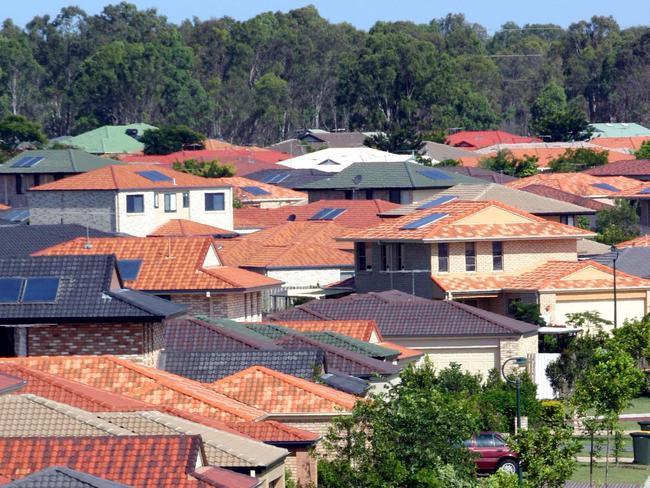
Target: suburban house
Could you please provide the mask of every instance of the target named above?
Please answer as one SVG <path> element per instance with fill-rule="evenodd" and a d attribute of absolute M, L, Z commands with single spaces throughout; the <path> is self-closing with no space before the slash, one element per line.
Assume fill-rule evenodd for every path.
<path fill-rule="evenodd" d="M 459 363 L 463 369 L 486 376 L 491 368 L 499 367 L 504 359 L 514 356 L 526 356 L 532 359 L 537 350 L 538 339 L 536 326 L 454 301 L 426 299 L 395 290 L 383 292 L 351 295 L 335 300 L 316 300 L 273 314 L 270 318 L 291 327 L 294 322 L 298 328 L 303 321 L 320 322 L 325 329 L 330 321 L 353 320 L 372 320 L 376 322 L 384 341 L 420 351 L 432 360 L 437 369 L 441 369 L 453 362 Z"/>
<path fill-rule="evenodd" d="M 623 243 L 623 246 L 617 245 L 615 250 L 610 250 L 597 256 L 592 257 L 593 260 L 613 269 L 614 261 L 616 262 L 617 276 L 619 271 L 631 275 L 637 276 L 646 279 L 650 279 L 650 248 L 646 245 L 630 245 Z"/>
<path fill-rule="evenodd" d="M 222 229 L 217 227 L 200 223 L 185 219 L 172 219 L 153 230 L 147 237 L 206 237 L 210 236 L 216 238 L 235 237 L 239 234 L 234 231 Z"/>
<path fill-rule="evenodd" d="M 399 204 L 407 204 L 419 201 L 436 194 L 443 190 L 461 183 L 474 184 L 481 184 L 481 180 L 407 161 L 393 162 L 356 163 L 347 167 L 342 171 L 327 178 L 302 186 L 299 190 L 308 192 L 310 202 L 321 200 L 367 200 L 380 199 Z"/>
<path fill-rule="evenodd" d="M 242 233 L 248 233 L 294 221 L 333 222 L 343 227 L 356 228 L 369 227 L 382 221 L 378 214 L 389 211 L 398 207 L 398 205 L 384 200 L 373 199 L 375 200 L 321 200 L 304 205 L 296 206 L 286 206 L 273 209 L 264 209 L 253 207 L 248 207 L 233 209 L 235 231 Z"/>
<path fill-rule="evenodd" d="M 278 169 L 267 169 L 254 172 L 246 175 L 247 178 L 274 185 L 286 188 L 294 189 L 303 185 L 309 183 L 322 179 L 331 175 L 331 173 L 322 171 L 315 169 L 291 169 L 278 166 Z"/>
<path fill-rule="evenodd" d="M 57 138 L 55 142 L 76 148 L 94 154 L 103 154 L 112 155 L 142 153 L 144 149 L 144 144 L 140 142 L 140 138 L 146 130 L 157 129 L 157 127 L 143 123 L 136 123 L 127 125 L 109 125 L 100 127 L 75 136 L 67 137 Z"/>
<path fill-rule="evenodd" d="M 546 186 L 545 184 L 529 184 L 531 185 L 518 187 L 520 190 L 555 200 L 561 201 L 577 205 L 584 208 L 588 208 L 597 211 L 612 207 L 610 204 L 595 200 L 550 186 Z"/>
<path fill-rule="evenodd" d="M 640 149 L 643 143 L 650 140 L 650 135 L 645 136 L 611 137 L 597 137 L 590 140 L 591 143 L 609 150 L 616 150 L 632 154 Z"/>
<path fill-rule="evenodd" d="M 460 174 L 483 180 L 489 183 L 505 184 L 518 178 L 506 175 L 501 172 L 498 172 L 478 167 L 462 166 L 448 166 L 443 169 L 447 172 Z"/>
<path fill-rule="evenodd" d="M 640 185 L 620 194 L 620 198 L 632 201 L 637 207 L 637 212 L 640 218 L 639 224 L 640 224 L 641 233 L 644 234 L 650 232 L 650 182 L 634 180 Z"/>
<path fill-rule="evenodd" d="M 413 160 L 412 154 L 395 154 L 363 146 L 364 147 L 344 148 L 338 148 L 324 149 L 287 159 L 278 163 L 279 165 L 293 169 L 315 169 L 330 173 L 338 173 L 354 163 L 401 162 Z"/>
<path fill-rule="evenodd" d="M 496 201 L 473 201 L 451 200 L 369 228 L 348 232 L 341 240 L 354 241 L 356 264 L 355 285 L 358 292 L 397 289 L 426 298 L 453 299 L 497 313 L 508 314 L 516 301 L 537 303 L 547 323 L 554 325 L 565 325 L 568 313 L 596 310 L 609 320 L 614 317 L 613 276 L 610 269 L 595 262 L 577 260 L 577 241 L 595 235 L 586 230 L 547 220 Z M 617 302 L 619 320 L 644 316 L 648 310 L 649 281 L 617 272 L 618 295 Z"/>
<path fill-rule="evenodd" d="M 90 171 L 117 163 L 113 160 L 104 158 L 79 150 L 67 149 L 63 150 L 34 150 L 22 152 L 0 165 L 0 202 L 15 207 L 27 207 L 27 192 L 30 188 L 61 179 L 68 176 Z"/>
<path fill-rule="evenodd" d="M 345 131 L 339 130 L 330 132 L 330 131 L 319 129 L 308 129 L 297 133 L 294 138 L 285 140 L 270 146 L 274 150 L 281 151 L 293 155 L 298 156 L 312 152 L 316 150 L 331 148 L 353 148 L 364 147 L 365 139 L 377 133 L 371 132 Z"/>
<path fill-rule="evenodd" d="M 471 151 L 470 151 L 445 144 L 429 141 L 425 141 L 422 153 L 423 157 L 429 159 L 434 165 L 442 161 L 449 160 L 458 160 L 464 157 L 473 157 L 476 155 Z"/>
<path fill-rule="evenodd" d="M 299 205 L 307 202 L 307 195 L 296 191 L 269 183 L 263 183 L 247 178 L 235 176 L 220 179 L 225 183 L 233 186 L 234 196 L 245 206 L 249 206 L 263 208 L 275 208 L 287 205 Z"/>
<path fill-rule="evenodd" d="M 172 219 L 182 218 L 225 229 L 233 229 L 232 215 L 233 195 L 231 185 L 220 179 L 210 179 L 172 170 L 161 166 L 144 164 L 140 165 L 113 165 L 32 188 L 29 195 L 30 222 L 35 224 L 74 223 L 109 232 L 116 232 L 138 236 L 145 236 L 158 227 Z"/>
<path fill-rule="evenodd" d="M 529 193 L 502 185 L 493 183 L 474 185 L 460 184 L 442 191 L 435 196 L 425 199 L 421 201 L 382 212 L 380 216 L 385 218 L 403 216 L 424 208 L 434 207 L 438 204 L 456 199 L 462 200 L 483 201 L 495 200 L 548 220 L 575 226 L 577 216 L 596 214 L 594 210 L 569 203 Z"/>
<path fill-rule="evenodd" d="M 185 307 L 141 292 L 124 288 L 114 256 L 58 256 L 0 259 L 0 312 L 1 356 L 28 356 L 84 354 L 116 354 L 154 365 L 161 350 L 166 319 L 186 313 Z"/>
<path fill-rule="evenodd" d="M 650 129 L 636 123 L 617 123 L 610 122 L 606 123 L 595 123 L 589 124 L 593 131 L 593 138 L 618 138 L 627 137 L 650 136 Z"/>
<path fill-rule="evenodd" d="M 451 146 L 462 148 L 472 151 L 497 144 L 508 144 L 521 143 L 542 142 L 542 140 L 536 137 L 520 136 L 503 131 L 495 130 L 487 131 L 459 131 L 453 134 L 448 135 L 445 142 Z"/>
<path fill-rule="evenodd" d="M 610 163 L 605 165 L 593 167 L 582 172 L 586 174 L 599 177 L 607 176 L 605 177 L 620 176 L 631 178 L 642 181 L 650 181 L 650 160 L 646 159 L 636 160 L 638 159 L 629 159 Z"/>
<path fill-rule="evenodd" d="M 124 284 L 130 288 L 162 297 L 174 303 L 186 306 L 189 312 L 216 318 L 227 318 L 252 321 L 261 320 L 262 308 L 262 292 L 280 287 L 281 281 L 235 266 L 224 265 L 212 237 L 162 237 L 158 238 L 117 237 L 113 238 L 78 238 L 39 251 L 37 255 L 61 256 L 90 255 L 116 255 L 119 274 Z"/>
<path fill-rule="evenodd" d="M 69 241 L 79 237 L 95 238 L 98 237 L 114 237 L 115 234 L 87 228 L 83 226 L 75 224 L 60 224 L 56 225 L 31 225 L 2 228 L 2 239 L 0 239 L 0 254 L 1 258 L 27 257 L 43 249 Z"/>

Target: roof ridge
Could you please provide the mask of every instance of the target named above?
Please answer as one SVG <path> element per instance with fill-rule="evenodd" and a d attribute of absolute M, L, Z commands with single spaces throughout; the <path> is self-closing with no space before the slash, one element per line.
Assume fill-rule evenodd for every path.
<path fill-rule="evenodd" d="M 507 330 L 511 332 L 518 332 L 509 327 L 499 323 L 492 319 L 474 311 L 474 307 L 451 300 L 446 300 L 450 304 L 456 308 L 464 311 L 469 314 L 482 320 L 485 320 L 503 329 Z M 516 318 L 511 320 L 517 320 Z M 505 316 L 503 317 L 510 318 Z"/>

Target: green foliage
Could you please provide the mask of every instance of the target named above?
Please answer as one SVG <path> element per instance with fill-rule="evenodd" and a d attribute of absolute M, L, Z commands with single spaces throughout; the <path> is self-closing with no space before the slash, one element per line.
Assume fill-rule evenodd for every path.
<path fill-rule="evenodd" d="M 447 167 L 454 167 L 461 166 L 461 165 L 460 161 L 453 159 L 446 159 L 437 163 L 436 166 Z"/>
<path fill-rule="evenodd" d="M 629 201 L 621 199 L 617 199 L 613 207 L 601 210 L 596 214 L 596 232 L 598 233 L 596 240 L 602 243 L 611 245 L 631 239 L 639 235 L 639 224 L 640 218 L 636 211 L 636 207 Z"/>
<path fill-rule="evenodd" d="M 551 141 L 571 141 L 588 139 L 591 134 L 588 121 L 578 99 L 568 101 L 563 87 L 554 82 L 550 82 L 541 92 L 531 107 L 532 127 L 534 133 Z"/>
<path fill-rule="evenodd" d="M 646 315 L 641 319 L 634 319 L 626 320 L 623 326 L 612 331 L 613 337 L 612 341 L 617 347 L 631 356 L 637 363 L 637 367 L 644 367 L 650 360 L 650 315 Z"/>
<path fill-rule="evenodd" d="M 577 463 L 575 456 L 580 449 L 580 443 L 574 439 L 572 429 L 565 427 L 559 427 L 551 428 L 544 425 L 535 429 L 523 430 L 511 438 L 508 442 L 511 447 L 519 453 L 519 459 L 520 467 L 525 471 L 525 487 L 536 488 L 562 488 L 567 480 L 571 477 L 576 468 Z"/>
<path fill-rule="evenodd" d="M 142 136 L 141 141 L 144 145 L 144 154 L 164 155 L 179 151 L 191 147 L 195 149 L 202 149 L 205 136 L 185 126 L 174 125 L 157 129 L 152 129 L 146 130 Z"/>
<path fill-rule="evenodd" d="M 560 427 L 564 424 L 566 415 L 565 414 L 565 406 L 562 401 L 554 400 L 542 400 L 540 406 L 540 421 L 542 424 L 552 428 Z"/>
<path fill-rule="evenodd" d="M 581 215 L 576 217 L 575 223 L 576 227 L 581 228 L 586 230 L 590 230 L 591 227 L 589 219 L 585 216 Z"/>
<path fill-rule="evenodd" d="M 224 165 L 215 160 L 204 162 L 192 159 L 181 162 L 173 162 L 173 169 L 198 176 L 209 178 L 214 178 L 231 177 L 235 175 L 235 168 L 231 165 Z"/>
<path fill-rule="evenodd" d="M 481 376 L 477 374 L 473 374 L 467 371 L 462 371 L 459 363 L 452 362 L 448 367 L 440 371 L 437 376 L 435 382 L 436 386 L 442 391 L 449 394 L 461 394 L 469 396 L 477 395 L 481 390 Z"/>
<path fill-rule="evenodd" d="M 547 325 L 541 315 L 538 303 L 524 302 L 518 299 L 511 302 L 509 306 L 509 312 L 515 319 L 541 326 Z"/>
<path fill-rule="evenodd" d="M 549 169 L 554 172 L 580 172 L 593 167 L 607 164 L 608 160 L 608 151 L 597 151 L 587 148 L 579 148 L 577 149 L 567 149 L 561 156 L 549 162 Z"/>
<path fill-rule="evenodd" d="M 36 123 L 30 121 L 24 117 L 19 115 L 10 115 L 0 120 L 0 148 L 5 151 L 15 151 L 21 143 L 33 143 L 39 146 L 45 143 L 47 139 L 41 130 L 40 126 Z"/>
<path fill-rule="evenodd" d="M 638 159 L 650 159 L 650 140 L 647 140 L 643 142 L 638 150 L 634 152 L 634 156 Z"/>
<path fill-rule="evenodd" d="M 537 160 L 537 156 L 527 156 L 521 159 L 514 157 L 509 150 L 499 150 L 495 156 L 481 159 L 479 163 L 480 167 L 497 172 L 516 177 L 523 177 L 535 175 L 538 171 Z"/>
<path fill-rule="evenodd" d="M 399 154 L 406 154 L 410 153 L 417 154 L 421 154 L 425 144 L 422 138 L 413 128 L 401 127 L 396 127 L 384 133 L 379 133 L 365 139 L 364 145 L 383 151 Z"/>
<path fill-rule="evenodd" d="M 508 473 L 501 471 L 497 471 L 495 474 L 488 477 L 482 479 L 479 486 L 482 488 L 519 488 L 518 477 L 516 474 Z"/>

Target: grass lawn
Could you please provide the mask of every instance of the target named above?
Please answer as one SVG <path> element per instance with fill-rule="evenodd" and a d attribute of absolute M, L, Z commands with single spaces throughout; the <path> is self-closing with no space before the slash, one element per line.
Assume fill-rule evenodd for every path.
<path fill-rule="evenodd" d="M 632 405 L 624 410 L 623 413 L 625 414 L 646 413 L 650 413 L 650 396 L 641 396 L 643 397 L 636 398 L 632 401 Z"/>
<path fill-rule="evenodd" d="M 611 483 L 617 482 L 622 483 L 636 483 L 643 485 L 650 474 L 650 466 L 622 465 L 618 467 L 610 465 L 608 481 Z M 579 463 L 578 468 L 571 479 L 571 481 L 589 481 L 589 464 Z M 605 471 L 604 464 L 600 463 L 594 466 L 594 482 L 603 484 Z"/>
<path fill-rule="evenodd" d="M 624 441 L 622 451 L 619 457 L 629 458 L 633 457 L 632 440 L 631 436 L 627 435 L 624 435 L 623 438 Z M 579 438 L 582 445 L 582 449 L 578 454 L 578 456 L 589 456 L 590 440 L 587 438 Z M 602 446 L 599 453 L 596 455 L 600 456 L 604 456 L 606 448 L 606 439 L 603 438 Z M 610 452 L 613 457 L 613 453 L 614 455 L 613 437 L 610 441 Z M 595 446 L 597 439 L 594 439 Z"/>

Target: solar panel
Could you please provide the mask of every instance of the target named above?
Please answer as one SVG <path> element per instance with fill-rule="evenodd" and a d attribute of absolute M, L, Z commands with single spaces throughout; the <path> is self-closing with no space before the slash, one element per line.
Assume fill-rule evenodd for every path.
<path fill-rule="evenodd" d="M 333 220 L 348 209 L 342 208 L 323 208 L 310 217 L 308 220 Z"/>
<path fill-rule="evenodd" d="M 174 179 L 158 171 L 152 170 L 154 171 L 141 171 L 135 172 L 139 175 L 153 182 L 172 181 Z"/>
<path fill-rule="evenodd" d="M 13 222 L 23 222 L 29 218 L 29 209 L 13 209 L 0 214 L 0 218 L 6 220 Z"/>
<path fill-rule="evenodd" d="M 407 224 L 401 227 L 402 230 L 417 229 L 448 216 L 448 214 L 442 213 L 433 213 L 414 221 Z"/>
<path fill-rule="evenodd" d="M 17 168 L 22 167 L 31 167 L 35 165 L 39 162 L 44 159 L 44 157 L 30 156 L 24 156 L 14 163 L 12 166 Z"/>
<path fill-rule="evenodd" d="M 23 302 L 46 302 L 55 301 L 59 285 L 59 278 L 55 277 L 46 277 L 42 278 L 27 278 L 26 281 L 22 299 Z"/>
<path fill-rule="evenodd" d="M 279 183 L 285 180 L 291 175 L 287 172 L 283 172 L 279 173 L 275 172 L 273 173 L 268 175 L 261 180 L 265 182 L 266 183 Z"/>
<path fill-rule="evenodd" d="M 120 275 L 122 279 L 127 281 L 136 279 L 139 273 L 142 263 L 142 259 L 137 259 L 133 260 L 118 260 L 117 265 Z"/>
<path fill-rule="evenodd" d="M 446 196 L 442 196 L 434 199 L 428 202 L 426 202 L 418 206 L 417 209 L 426 209 L 441 205 L 457 198 L 457 196 L 451 195 Z"/>
<path fill-rule="evenodd" d="M 248 193 L 258 196 L 263 195 L 270 195 L 271 193 L 259 187 L 255 186 L 243 186 L 242 189 Z"/>
<path fill-rule="evenodd" d="M 602 189 L 614 192 L 618 192 L 621 190 L 609 184 L 605 183 L 594 183 L 590 185 L 592 186 L 601 189 Z"/>
<path fill-rule="evenodd" d="M 648 188 L 645 188 L 638 193 L 645 194 L 650 194 L 650 187 L 646 187 Z"/>
<path fill-rule="evenodd" d="M 424 176 L 433 180 L 448 180 L 452 179 L 452 176 L 448 174 L 443 171 L 436 169 L 426 169 L 424 170 L 420 170 L 419 173 Z"/>
<path fill-rule="evenodd" d="M 19 297 L 22 286 L 23 280 L 19 278 L 0 278 L 0 303 L 14 303 L 18 302 Z"/>

